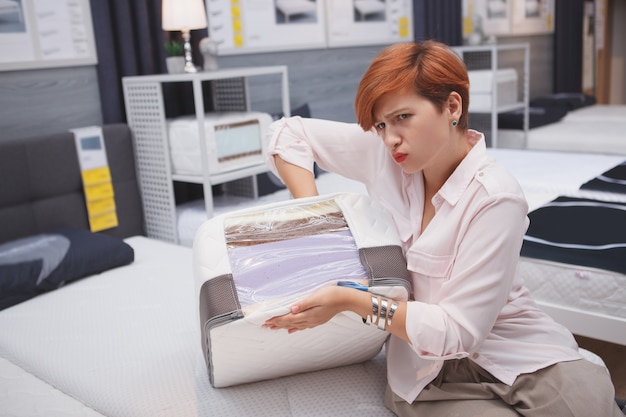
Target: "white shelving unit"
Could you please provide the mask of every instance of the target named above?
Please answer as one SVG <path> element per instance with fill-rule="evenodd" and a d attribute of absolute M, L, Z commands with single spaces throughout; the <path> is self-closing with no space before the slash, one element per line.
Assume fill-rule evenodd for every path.
<path fill-rule="evenodd" d="M 492 147 L 498 147 L 498 114 L 509 111 L 523 109 L 523 120 L 524 142 L 526 142 L 529 125 L 529 67 L 530 46 L 526 43 L 519 44 L 512 44 L 469 46 L 454 47 L 465 63 L 469 71 L 478 70 L 490 70 L 492 75 L 492 82 L 490 91 L 491 97 L 489 109 L 476 111 L 470 109 L 470 118 L 472 114 L 490 114 L 489 132 L 485 132 Z M 497 72 L 505 68 L 513 68 L 517 74 L 518 85 L 517 98 L 511 103 L 499 103 Z M 470 128 L 476 126 L 470 120 Z M 470 104 L 473 98 L 470 94 Z"/>
<path fill-rule="evenodd" d="M 282 112 L 287 117 L 290 113 L 287 66 L 269 66 L 218 70 L 208 72 L 123 77 L 123 87 L 128 124 L 132 130 L 137 161 L 137 172 L 143 200 L 147 236 L 154 238 L 175 243 L 179 242 L 178 235 L 173 181 L 203 184 L 205 205 L 208 219 L 212 216 L 213 210 L 212 186 L 232 182 L 240 182 L 248 179 L 254 196 L 258 195 L 256 187 L 256 174 L 267 172 L 266 164 L 256 164 L 224 173 L 210 174 L 203 121 L 205 113 L 205 96 L 203 84 L 208 83 L 214 111 L 251 111 L 248 82 L 251 77 L 268 76 L 280 76 Z M 169 149 L 163 86 L 167 83 L 188 83 L 192 84 L 195 113 L 198 124 L 198 135 L 201 153 L 202 175 L 172 175 Z"/>

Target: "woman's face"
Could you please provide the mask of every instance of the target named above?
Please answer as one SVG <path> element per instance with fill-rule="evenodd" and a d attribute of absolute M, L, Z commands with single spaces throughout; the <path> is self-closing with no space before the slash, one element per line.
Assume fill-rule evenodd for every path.
<path fill-rule="evenodd" d="M 451 135 L 451 117 L 448 111 L 440 112 L 432 102 L 410 90 L 384 95 L 375 106 L 375 127 L 377 131 L 394 160 L 399 164 L 404 172 L 413 173 L 430 167 L 445 157 Z"/>

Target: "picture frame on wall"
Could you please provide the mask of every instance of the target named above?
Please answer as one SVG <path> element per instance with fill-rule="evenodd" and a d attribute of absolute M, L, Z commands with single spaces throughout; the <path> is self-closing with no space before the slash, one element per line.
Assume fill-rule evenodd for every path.
<path fill-rule="evenodd" d="M 87 65 L 96 65 L 97 59 L 89 0 L 0 0 L 0 71 Z"/>

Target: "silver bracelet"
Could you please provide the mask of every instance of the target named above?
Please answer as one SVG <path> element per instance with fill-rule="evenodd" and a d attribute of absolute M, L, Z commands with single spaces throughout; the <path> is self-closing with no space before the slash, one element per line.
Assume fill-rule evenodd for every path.
<path fill-rule="evenodd" d="M 372 295 L 372 310 L 371 314 L 368 314 L 366 318 L 363 318 L 363 323 L 369 325 L 376 323 L 377 318 L 379 313 L 379 306 L 378 299 L 379 298 L 374 295 Z"/>
<path fill-rule="evenodd" d="M 395 313 L 398 306 L 397 302 L 394 301 L 391 305 L 389 309 L 389 312 L 387 318 L 386 326 L 390 326 L 392 322 L 392 319 Z"/>
<path fill-rule="evenodd" d="M 383 298 L 381 301 L 380 306 L 380 314 L 377 321 L 377 325 L 378 329 L 383 330 L 385 329 L 385 325 L 386 321 L 388 304 L 388 300 Z"/>

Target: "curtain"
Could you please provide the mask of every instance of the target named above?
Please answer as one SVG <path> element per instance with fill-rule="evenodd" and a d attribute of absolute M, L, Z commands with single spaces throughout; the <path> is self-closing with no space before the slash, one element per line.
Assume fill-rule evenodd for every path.
<path fill-rule="evenodd" d="M 553 84 L 555 93 L 578 93 L 582 92 L 582 54 L 584 7 L 585 0 L 556 0 L 555 7 L 554 58 L 554 63 Z"/>
<path fill-rule="evenodd" d="M 462 45 L 462 0 L 413 0 L 414 32 L 416 41 L 431 39 L 437 40 L 452 46 Z"/>
<path fill-rule="evenodd" d="M 166 73 L 165 59 L 166 55 L 163 46 L 165 36 L 161 26 L 161 0 L 90 0 L 97 51 L 98 62 L 97 69 L 103 123 L 126 123 L 122 85 L 122 77 Z M 192 31 L 192 41 L 197 49 L 197 42 L 208 33 L 204 31 Z"/>

